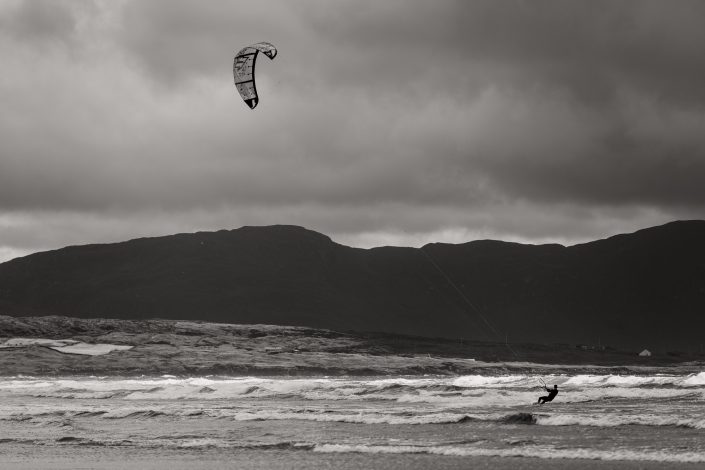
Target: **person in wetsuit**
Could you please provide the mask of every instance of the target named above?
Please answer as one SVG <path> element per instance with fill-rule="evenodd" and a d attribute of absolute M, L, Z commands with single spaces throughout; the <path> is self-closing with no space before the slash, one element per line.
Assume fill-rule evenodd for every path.
<path fill-rule="evenodd" d="M 539 405 L 552 401 L 558 393 L 557 385 L 554 385 L 554 388 L 552 389 L 545 387 L 546 390 L 549 394 L 546 396 L 539 397 L 538 402 Z"/>

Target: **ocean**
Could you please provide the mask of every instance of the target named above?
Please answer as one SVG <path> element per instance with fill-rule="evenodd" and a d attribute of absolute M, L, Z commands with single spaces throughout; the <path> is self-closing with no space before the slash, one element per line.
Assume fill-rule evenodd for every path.
<path fill-rule="evenodd" d="M 536 468 L 560 462 L 587 468 L 603 462 L 645 468 L 703 468 L 705 464 L 705 371 L 697 374 L 634 376 L 608 375 L 501 375 L 382 377 L 298 377 L 292 378 L 234 377 L 5 377 L 0 379 L 0 462 L 3 468 L 210 468 L 227 464 L 239 468 L 444 468 L 465 468 L 468 462 L 486 463 L 489 468 Z M 541 406 L 535 404 L 538 397 L 546 394 L 540 387 L 539 379 L 560 389 L 555 401 Z"/>

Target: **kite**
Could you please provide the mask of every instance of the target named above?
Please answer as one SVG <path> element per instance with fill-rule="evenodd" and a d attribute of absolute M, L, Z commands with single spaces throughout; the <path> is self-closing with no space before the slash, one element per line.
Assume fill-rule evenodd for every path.
<path fill-rule="evenodd" d="M 235 55 L 233 68 L 234 80 L 236 88 L 247 105 L 252 109 L 256 107 L 259 101 L 255 83 L 255 64 L 258 53 L 261 52 L 269 58 L 274 59 L 277 54 L 277 49 L 271 44 L 267 42 L 260 42 L 242 49 Z"/>

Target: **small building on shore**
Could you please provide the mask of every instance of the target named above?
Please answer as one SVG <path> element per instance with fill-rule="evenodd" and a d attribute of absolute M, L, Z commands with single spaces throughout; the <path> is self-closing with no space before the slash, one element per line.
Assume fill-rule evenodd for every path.
<path fill-rule="evenodd" d="M 600 344 L 596 345 L 588 344 L 577 344 L 575 348 L 588 351 L 604 351 L 608 348 L 604 345 Z"/>

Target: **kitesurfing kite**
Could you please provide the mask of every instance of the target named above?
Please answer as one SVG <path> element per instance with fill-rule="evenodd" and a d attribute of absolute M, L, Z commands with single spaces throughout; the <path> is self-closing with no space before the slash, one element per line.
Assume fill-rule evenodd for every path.
<path fill-rule="evenodd" d="M 271 59 L 274 59 L 277 53 L 277 49 L 271 44 L 267 42 L 260 42 L 242 49 L 235 55 L 233 70 L 235 86 L 243 99 L 248 106 L 253 110 L 257 105 L 259 100 L 255 84 L 255 64 L 258 53 L 261 52 Z"/>

